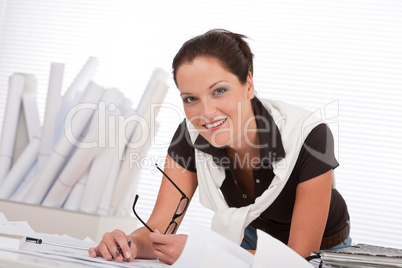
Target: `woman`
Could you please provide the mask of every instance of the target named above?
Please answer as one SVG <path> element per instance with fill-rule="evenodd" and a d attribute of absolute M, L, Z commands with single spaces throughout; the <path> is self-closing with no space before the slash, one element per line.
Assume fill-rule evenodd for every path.
<path fill-rule="evenodd" d="M 285 243 L 303 257 L 308 257 L 313 252 L 334 247 L 344 247 L 350 245 L 349 230 L 349 217 L 346 204 L 337 190 L 333 188 L 332 173 L 338 164 L 334 156 L 333 137 L 327 126 L 309 112 L 282 102 L 257 99 L 255 95 L 253 80 L 253 56 L 244 36 L 223 30 L 213 30 L 186 41 L 173 60 L 173 76 L 182 98 L 186 119 L 179 126 L 169 147 L 164 170 L 166 175 L 162 181 L 154 210 L 145 226 L 128 235 L 119 230 L 106 233 L 98 246 L 89 250 L 91 257 L 101 256 L 108 260 L 130 261 L 134 258 L 157 258 L 162 262 L 170 264 L 175 262 L 184 248 L 187 236 L 173 234 L 182 220 L 186 205 L 185 197 L 191 199 L 197 187 L 200 187 L 200 202 L 216 212 L 212 222 L 212 228 L 253 253 L 256 245 L 256 229 L 261 229 Z"/>

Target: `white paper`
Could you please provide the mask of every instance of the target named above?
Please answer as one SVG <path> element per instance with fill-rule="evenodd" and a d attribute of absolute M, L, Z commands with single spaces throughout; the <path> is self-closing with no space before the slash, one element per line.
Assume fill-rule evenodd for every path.
<path fill-rule="evenodd" d="M 54 144 L 58 110 L 59 110 L 61 101 L 61 92 L 64 73 L 64 64 L 60 63 L 52 63 L 49 78 L 48 90 L 47 94 L 45 116 L 42 128 L 42 137 L 40 146 L 39 150 L 38 161 L 38 171 L 41 171 L 44 167 L 53 149 Z"/>
<path fill-rule="evenodd" d="M 302 257 L 286 245 L 263 231 L 257 229 L 257 249 L 255 255 L 255 263 L 252 268 L 269 267 L 289 267 L 306 268 L 310 268 L 313 266 L 309 263 Z"/>
<path fill-rule="evenodd" d="M 25 243 L 21 250 L 12 250 L 0 249 L 0 256 L 3 260 L 1 253 L 6 252 L 11 256 L 14 254 L 19 253 L 15 259 L 7 263 L 12 267 L 29 267 L 35 263 L 35 267 L 58 267 L 62 268 L 87 267 L 104 267 L 108 268 L 113 267 L 126 267 L 147 268 L 170 267 L 156 260 L 136 259 L 129 263 L 127 262 L 123 262 L 119 263 L 114 261 L 107 261 L 100 257 L 95 258 L 89 257 L 86 250 L 73 249 L 65 247 L 60 247 L 44 244 Z M 25 261 L 22 263 L 26 266 L 21 266 L 21 261 Z M 5 256 L 6 259 L 9 256 Z M 28 257 L 32 256 L 32 258 Z"/>
<path fill-rule="evenodd" d="M 7 218 L 5 216 L 1 211 L 0 214 L 0 223 L 4 223 L 8 222 Z"/>
<path fill-rule="evenodd" d="M 208 244 L 206 248 L 205 256 L 201 259 L 200 258 L 200 263 L 201 263 L 200 267 L 206 268 L 215 267 L 224 267 L 237 268 L 241 268 L 250 267 L 244 261 L 236 256 L 229 253 L 224 248 L 218 247 L 212 244 Z"/>
<path fill-rule="evenodd" d="M 243 268 L 251 267 L 254 259 L 253 255 L 244 249 L 222 236 L 212 231 L 208 228 L 200 226 L 195 224 L 191 224 L 189 233 L 186 244 L 181 255 L 178 260 L 171 266 L 175 268 L 186 268 L 190 267 L 194 268 L 227 267 L 245 267 Z M 225 252 L 219 260 L 217 254 L 214 254 L 214 251 L 222 253 Z M 209 266 L 216 261 L 223 265 Z M 224 265 L 226 262 L 234 265 L 235 266 Z M 269 266 L 272 267 L 289 267 L 287 266 Z M 234 263 L 232 259 L 236 260 Z"/>
<path fill-rule="evenodd" d="M 0 184 L 6 176 L 10 169 L 14 143 L 16 134 L 18 118 L 19 117 L 20 107 L 24 85 L 24 77 L 21 75 L 15 74 L 10 77 L 9 82 L 9 87 L 5 112 L 0 143 Z"/>
<path fill-rule="evenodd" d="M 36 234 L 35 232 L 30 226 L 27 221 L 23 221 L 11 222 L 8 221 L 0 223 L 0 233 L 8 234 L 12 235 L 29 236 L 33 236 Z"/>
<path fill-rule="evenodd" d="M 93 265 L 97 267 L 108 267 L 112 266 L 119 267 L 141 267 L 146 268 L 161 267 L 165 267 L 169 266 L 156 260 L 146 260 L 136 259 L 129 263 L 127 262 L 120 263 L 113 261 L 107 261 L 100 257 L 94 258 L 90 257 L 88 253 L 88 249 L 97 245 L 95 242 L 89 239 L 80 240 L 67 235 L 62 235 L 39 233 L 35 232 L 26 221 L 8 222 L 4 215 L 0 211 L 0 233 L 32 237 L 42 239 L 42 244 L 31 243 L 27 242 L 23 245 L 21 249 L 6 249 L 0 247 L 0 251 L 5 250 L 11 252 L 16 252 L 36 256 L 40 256 L 46 258 L 46 261 L 50 259 L 63 261 L 61 264 L 70 263 L 72 262 L 87 266 Z M 59 263 L 54 263 L 55 267 L 61 267 Z M 71 267 L 62 265 L 62 267 Z"/>

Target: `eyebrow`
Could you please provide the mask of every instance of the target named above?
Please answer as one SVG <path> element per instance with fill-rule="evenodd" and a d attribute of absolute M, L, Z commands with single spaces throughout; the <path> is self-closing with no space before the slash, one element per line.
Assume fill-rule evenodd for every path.
<path fill-rule="evenodd" d="M 210 85 L 208 89 L 212 89 L 213 87 L 219 83 L 224 82 L 228 82 L 225 80 L 220 80 L 216 82 L 211 85 Z M 180 96 L 185 95 L 193 95 L 190 93 L 181 93 Z"/>
<path fill-rule="evenodd" d="M 216 82 L 209 87 L 209 89 L 211 89 L 217 84 L 221 82 L 228 82 L 225 80 L 220 80 Z"/>

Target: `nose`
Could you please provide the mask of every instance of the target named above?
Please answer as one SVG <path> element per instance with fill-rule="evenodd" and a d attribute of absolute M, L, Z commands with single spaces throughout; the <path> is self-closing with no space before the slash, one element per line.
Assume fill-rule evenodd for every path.
<path fill-rule="evenodd" d="M 216 114 L 217 109 L 215 103 L 212 101 L 207 99 L 202 102 L 202 108 L 201 115 L 207 118 L 208 119 L 213 119 Z"/>

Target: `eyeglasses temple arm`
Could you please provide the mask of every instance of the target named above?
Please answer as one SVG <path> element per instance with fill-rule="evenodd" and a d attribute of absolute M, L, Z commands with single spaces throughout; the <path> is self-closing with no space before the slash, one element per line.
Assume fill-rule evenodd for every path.
<path fill-rule="evenodd" d="M 137 218 L 150 232 L 154 232 L 139 216 L 136 212 L 134 208 L 137 200 L 138 199 L 138 195 L 136 195 L 134 204 L 133 205 L 133 209 L 132 207 L 133 212 Z"/>
<path fill-rule="evenodd" d="M 171 182 L 182 195 L 182 196 L 187 198 L 187 197 L 183 191 L 174 183 L 164 171 L 160 168 L 159 168 L 158 164 L 155 164 L 156 168 L 161 172 L 162 172 L 163 175 Z"/>

